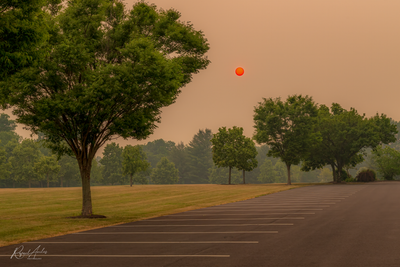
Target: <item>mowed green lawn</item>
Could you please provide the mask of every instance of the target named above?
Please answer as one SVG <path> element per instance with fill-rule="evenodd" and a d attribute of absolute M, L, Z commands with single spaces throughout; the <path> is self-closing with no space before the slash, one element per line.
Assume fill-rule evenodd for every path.
<path fill-rule="evenodd" d="M 100 186 L 92 187 L 93 214 L 108 216 L 104 219 L 69 219 L 65 217 L 80 215 L 81 206 L 81 188 L 77 187 L 71 188 L 38 188 L 0 189 L 0 247 L 13 244 L 61 235 L 123 223 L 129 222 L 206 207 L 248 199 L 289 189 L 310 185 L 311 184 L 297 184 L 289 186 L 283 184 L 243 185 L 220 185 L 207 184 L 203 185 L 153 185 L 115 186 Z"/>

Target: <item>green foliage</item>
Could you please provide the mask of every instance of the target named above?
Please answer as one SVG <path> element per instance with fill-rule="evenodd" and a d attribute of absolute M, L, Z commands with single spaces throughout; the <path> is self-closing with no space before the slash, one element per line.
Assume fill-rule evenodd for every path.
<path fill-rule="evenodd" d="M 356 182 L 357 180 L 357 179 L 352 177 L 348 177 L 343 181 L 348 182 Z"/>
<path fill-rule="evenodd" d="M 100 164 L 100 157 L 97 157 L 97 159 L 93 159 L 92 161 L 91 176 L 91 185 L 103 185 L 104 183 L 102 174 L 103 172 L 104 166 Z"/>
<path fill-rule="evenodd" d="M 228 184 L 229 170 L 229 168 L 220 167 L 220 168 L 215 165 L 213 165 L 213 167 L 209 169 L 209 183 L 214 184 Z M 237 170 L 236 168 L 232 168 L 231 171 L 231 183 L 236 184 L 242 183 L 241 175 L 241 171 Z"/>
<path fill-rule="evenodd" d="M 172 148 L 172 149 L 169 154 L 168 159 L 175 164 L 175 165 L 179 172 L 179 182 L 183 184 L 188 183 L 189 183 L 189 179 L 188 181 L 190 170 L 189 161 L 189 157 L 188 153 L 187 148 L 183 143 L 184 142 L 180 142 L 179 144 Z"/>
<path fill-rule="evenodd" d="M 41 156 L 38 145 L 36 142 L 30 139 L 26 139 L 22 141 L 21 145 L 17 145 L 12 152 L 12 156 L 8 159 L 11 165 L 11 169 L 15 176 L 14 177 L 15 181 L 22 182 L 20 181 L 27 182 L 30 188 L 33 181 L 38 181 L 40 178 L 39 174 L 35 170 L 35 165 L 39 161 Z"/>
<path fill-rule="evenodd" d="M 65 186 L 69 187 L 76 186 L 81 186 L 81 177 L 80 170 L 78 164 L 78 163 L 75 158 L 67 155 L 63 155 L 58 162 L 60 166 L 60 170 L 58 174 L 58 176 L 60 183 L 60 187 L 64 187 Z"/>
<path fill-rule="evenodd" d="M 257 179 L 262 183 L 273 183 L 275 182 L 275 178 L 277 175 L 270 159 L 265 159 L 263 164 L 261 165 L 259 177 L 258 175 Z"/>
<path fill-rule="evenodd" d="M 376 172 L 373 170 L 368 168 L 366 169 L 361 170 L 357 173 L 356 180 L 356 181 L 361 182 L 366 182 L 375 181 L 376 179 Z"/>
<path fill-rule="evenodd" d="M 257 160 L 255 159 L 257 152 L 254 142 L 250 138 L 246 138 L 243 134 L 243 128 L 234 126 L 232 129 L 226 129 L 226 127 L 219 128 L 219 132 L 212 137 L 211 141 L 212 145 L 213 159 L 214 164 L 218 167 L 226 167 L 230 168 L 235 167 L 239 170 L 250 171 L 257 167 Z M 229 185 L 231 181 L 231 177 L 229 177 Z M 243 178 L 243 184 L 245 181 L 243 176 Z"/>
<path fill-rule="evenodd" d="M 79 164 L 83 189 L 82 216 L 90 216 L 92 212 L 90 186 L 91 163 L 96 153 L 105 142 L 112 140 L 113 136 L 142 140 L 152 134 L 160 120 L 161 109 L 174 103 L 182 88 L 191 81 L 192 75 L 207 67 L 210 62 L 204 54 L 210 49 L 203 32 L 194 30 L 193 25 L 179 21 L 180 13 L 174 10 L 157 10 L 156 6 L 140 2 L 133 5 L 132 10 L 126 11 L 123 2 L 118 0 L 67 1 L 61 10 L 60 1 L 52 0 L 44 16 L 45 26 L 39 27 L 39 22 L 30 27 L 42 33 L 46 41 L 39 46 L 31 45 L 31 49 L 39 54 L 37 64 L 31 67 L 27 66 L 19 71 L 7 66 L 7 75 L 16 72 L 7 78 L 7 83 L 0 83 L 0 102 L 3 109 L 14 107 L 13 114 L 17 116 L 16 122 L 23 124 L 34 134 L 41 132 L 46 136 L 42 143 L 60 158 L 63 155 L 75 156 Z M 11 26 L 19 22 L 18 18 L 11 17 L 7 22 Z M 7 35 L 5 42 L 22 45 Z"/>
<path fill-rule="evenodd" d="M 145 153 L 140 146 L 135 146 L 127 145 L 124 149 L 122 154 L 123 158 L 122 164 L 123 170 L 123 175 L 129 175 L 130 177 L 130 185 L 131 187 L 133 182 L 132 178 L 136 173 L 143 172 L 149 169 L 151 165 L 150 164 L 147 160 L 146 154 Z M 136 182 L 144 182 L 144 180 L 142 179 L 136 179 L 135 183 Z"/>
<path fill-rule="evenodd" d="M 309 148 L 320 140 L 318 134 L 314 132 L 314 126 L 317 115 L 317 108 L 311 97 L 298 95 L 288 96 L 286 102 L 282 102 L 280 98 L 272 99 L 273 98 L 266 99 L 255 108 L 254 120 L 256 129 L 254 139 L 258 144 L 265 143 L 269 146 L 268 156 L 279 157 L 287 166 L 287 178 L 287 183 L 291 185 L 290 174 L 290 166 L 294 164 L 299 164 L 301 160 L 309 154 Z"/>
<path fill-rule="evenodd" d="M 36 61 L 40 55 L 38 49 L 48 37 L 45 24 L 45 14 L 41 7 L 45 6 L 46 0 L 32 0 L 26 1 L 2 0 L 0 3 L 0 82 L 25 67 L 34 66 Z"/>
<path fill-rule="evenodd" d="M 211 148 L 212 144 L 210 140 L 214 137 L 210 129 L 205 129 L 198 132 L 189 143 L 187 149 L 189 166 L 190 169 L 188 178 L 188 182 L 192 184 L 204 184 L 209 182 L 208 171 L 213 165 L 212 152 Z"/>
<path fill-rule="evenodd" d="M 319 182 L 328 182 L 332 180 L 333 174 L 332 176 L 332 171 L 328 168 L 323 168 L 319 174 L 318 177 Z"/>
<path fill-rule="evenodd" d="M 0 116 L 0 132 L 11 132 L 15 131 L 15 130 L 17 126 L 14 120 L 9 120 L 9 118 L 10 116 L 4 113 L 1 113 Z"/>
<path fill-rule="evenodd" d="M 304 162 L 302 169 L 307 171 L 312 169 L 321 168 L 328 163 L 333 169 L 334 181 L 339 182 L 343 179 L 346 172 L 341 171 L 347 166 L 353 167 L 362 162 L 364 150 L 369 147 L 373 148 L 380 144 L 387 143 L 395 141 L 396 126 L 390 123 L 390 119 L 386 118 L 385 114 L 375 116 L 371 118 L 365 118 L 365 115 L 359 115 L 357 111 L 353 108 L 348 111 L 344 109 L 337 103 L 333 103 L 330 110 L 325 105 L 321 105 L 319 109 L 316 131 L 320 133 L 322 137 L 322 141 L 311 147 L 311 152 Z"/>
<path fill-rule="evenodd" d="M 378 172 L 382 175 L 385 180 L 394 180 L 394 176 L 399 175 L 400 175 L 400 152 L 394 149 L 395 148 L 387 147 L 383 148 L 379 145 L 372 153 Z"/>
<path fill-rule="evenodd" d="M 54 155 L 49 157 L 47 156 L 42 156 L 39 160 L 35 165 L 34 167 L 39 176 L 39 180 L 46 180 L 47 182 L 47 187 L 49 187 L 49 182 L 52 181 L 56 181 L 57 179 L 57 174 L 58 174 L 60 170 L 60 166 L 57 161 L 55 156 Z"/>
<path fill-rule="evenodd" d="M 154 168 L 158 162 L 159 162 L 162 157 L 168 157 L 170 153 L 175 146 L 175 143 L 171 141 L 167 141 L 167 142 L 162 139 L 157 139 L 142 146 L 143 151 L 146 153 L 147 159 L 150 163 L 152 168 Z"/>
<path fill-rule="evenodd" d="M 287 179 L 287 169 L 285 163 L 279 160 L 279 162 L 278 160 L 274 166 L 274 170 L 276 175 L 275 178 L 275 183 L 284 183 Z"/>
<path fill-rule="evenodd" d="M 123 148 L 114 142 L 106 146 L 103 152 L 103 158 L 99 161 L 104 167 L 102 175 L 103 177 L 103 182 L 106 184 L 112 184 L 110 185 L 119 184 L 123 184 L 124 182 L 125 174 L 123 174 L 123 157 L 122 159 Z"/>
<path fill-rule="evenodd" d="M 166 157 L 163 157 L 157 165 L 152 171 L 151 176 L 151 180 L 156 184 L 174 184 L 178 183 L 179 179 L 178 171 L 175 167 L 174 163 L 170 162 Z"/>

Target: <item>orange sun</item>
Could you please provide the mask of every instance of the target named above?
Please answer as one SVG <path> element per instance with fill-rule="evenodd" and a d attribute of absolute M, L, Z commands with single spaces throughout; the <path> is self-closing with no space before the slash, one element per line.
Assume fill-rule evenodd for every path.
<path fill-rule="evenodd" d="M 236 75 L 241 76 L 244 74 L 244 69 L 240 67 L 238 67 L 238 69 L 237 67 L 235 71 Z"/>

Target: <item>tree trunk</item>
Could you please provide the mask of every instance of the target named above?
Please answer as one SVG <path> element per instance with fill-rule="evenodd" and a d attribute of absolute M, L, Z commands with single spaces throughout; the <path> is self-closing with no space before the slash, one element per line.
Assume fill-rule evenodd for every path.
<path fill-rule="evenodd" d="M 231 167 L 229 167 L 229 184 L 231 184 Z"/>
<path fill-rule="evenodd" d="M 287 185 L 291 185 L 290 169 L 291 165 L 290 164 L 286 164 L 287 167 L 288 177 Z"/>
<path fill-rule="evenodd" d="M 243 170 L 243 184 L 245 184 L 245 170 Z"/>
<path fill-rule="evenodd" d="M 340 183 L 341 183 L 342 179 L 342 172 L 341 174 L 342 170 L 342 166 L 339 164 L 338 163 L 337 174 L 337 182 Z"/>
<path fill-rule="evenodd" d="M 130 174 L 130 187 L 132 187 L 132 174 Z"/>
<path fill-rule="evenodd" d="M 84 217 L 90 217 L 92 214 L 92 205 L 91 194 L 90 181 L 90 177 L 91 165 L 92 159 L 84 157 L 80 162 L 79 158 L 78 161 L 80 169 L 82 182 L 82 212 L 81 216 Z"/>

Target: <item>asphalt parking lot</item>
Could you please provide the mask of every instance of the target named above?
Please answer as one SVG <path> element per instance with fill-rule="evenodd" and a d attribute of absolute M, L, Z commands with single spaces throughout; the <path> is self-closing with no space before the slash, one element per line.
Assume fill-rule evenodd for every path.
<path fill-rule="evenodd" d="M 379 182 L 359 185 L 319 185 L 289 190 L 253 199 L 134 222 L 126 224 L 34 241 L 0 248 L 0 266 L 157 266 L 325 266 L 400 266 L 400 257 L 397 253 L 400 236 L 400 214 L 398 210 L 400 194 L 400 182 Z M 29 257 L 18 252 L 35 251 L 39 252 Z"/>

